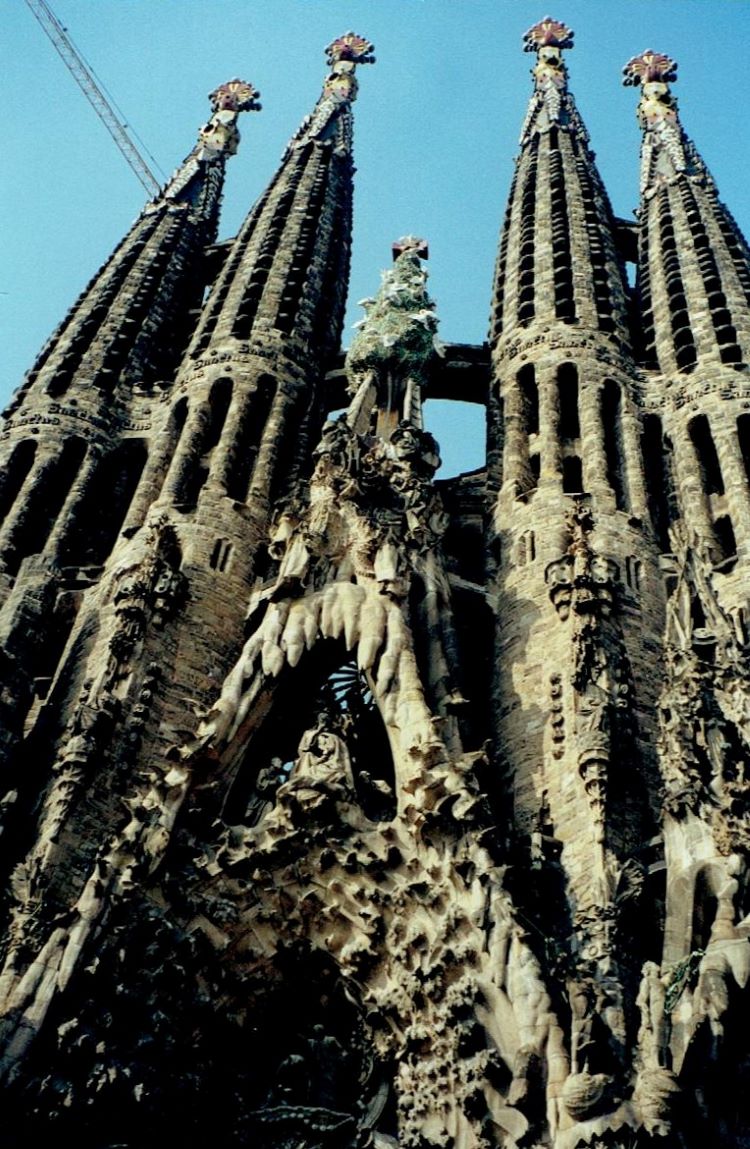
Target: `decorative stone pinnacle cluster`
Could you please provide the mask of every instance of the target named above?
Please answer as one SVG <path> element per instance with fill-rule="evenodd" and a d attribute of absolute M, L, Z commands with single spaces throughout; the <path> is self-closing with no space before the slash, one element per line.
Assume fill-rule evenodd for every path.
<path fill-rule="evenodd" d="M 574 32 L 565 25 L 546 16 L 544 19 L 530 28 L 523 37 L 524 51 L 537 53 L 537 62 L 532 71 L 538 89 L 543 90 L 551 88 L 564 89 L 566 82 L 566 69 L 562 56 L 562 50 L 572 48 Z"/>
<path fill-rule="evenodd" d="M 636 86 L 654 82 L 668 83 L 677 80 L 677 63 L 665 54 L 655 52 L 651 49 L 647 49 L 639 55 L 630 59 L 623 69 L 623 83 L 627 86 Z"/>
<path fill-rule="evenodd" d="M 198 159 L 207 159 L 220 154 L 231 155 L 236 153 L 240 138 L 236 123 L 238 115 L 245 111 L 258 111 L 262 108 L 258 100 L 260 94 L 250 83 L 235 78 L 219 86 L 209 94 L 213 114 L 210 120 L 200 129 Z"/>
<path fill-rule="evenodd" d="M 623 82 L 625 86 L 641 87 L 641 96 L 637 111 L 638 120 L 643 130 L 648 130 L 666 122 L 674 122 L 677 118 L 677 104 L 668 85 L 677 79 L 677 63 L 667 55 L 648 49 L 638 56 L 632 58 L 623 68 Z"/>
<path fill-rule="evenodd" d="M 260 93 L 248 82 L 236 78 L 220 85 L 208 95 L 214 112 L 227 111 L 238 113 L 244 111 L 257 111 L 262 109 L 259 101 Z"/>
<path fill-rule="evenodd" d="M 354 73 L 357 65 L 375 62 L 374 47 L 368 40 L 353 33 L 349 32 L 335 40 L 326 48 L 326 56 L 332 72 L 324 84 L 324 97 L 331 97 L 340 102 L 355 100 L 358 87 Z"/>
<path fill-rule="evenodd" d="M 542 48 L 551 47 L 562 49 L 573 48 L 574 32 L 564 24 L 547 16 L 528 30 L 523 37 L 525 51 L 538 53 Z"/>

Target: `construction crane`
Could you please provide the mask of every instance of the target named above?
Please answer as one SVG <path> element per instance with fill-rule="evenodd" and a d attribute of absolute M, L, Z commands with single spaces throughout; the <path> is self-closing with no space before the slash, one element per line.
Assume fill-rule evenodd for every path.
<path fill-rule="evenodd" d="M 44 0 L 25 0 L 29 7 L 96 113 L 102 121 L 133 171 L 151 197 L 159 192 L 161 184 L 129 135 L 126 126 L 121 120 L 102 90 L 89 67 L 73 44 L 66 30 Z"/>

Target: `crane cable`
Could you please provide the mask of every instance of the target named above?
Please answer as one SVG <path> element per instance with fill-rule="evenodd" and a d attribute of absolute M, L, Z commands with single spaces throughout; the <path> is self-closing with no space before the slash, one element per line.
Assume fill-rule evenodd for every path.
<path fill-rule="evenodd" d="M 151 196 L 157 195 L 162 185 L 129 135 L 127 127 L 118 116 L 111 99 L 106 96 L 101 84 L 72 41 L 67 31 L 54 14 L 45 0 L 25 0 L 29 7 L 96 113 L 102 121 L 142 185 Z"/>

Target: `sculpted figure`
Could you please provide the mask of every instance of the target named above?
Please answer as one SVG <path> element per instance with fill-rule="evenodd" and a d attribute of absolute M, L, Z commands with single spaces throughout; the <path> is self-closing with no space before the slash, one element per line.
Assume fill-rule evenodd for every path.
<path fill-rule="evenodd" d="M 265 793 L 259 793 L 248 809 L 248 817 L 255 817 L 253 836 L 261 843 L 268 834 L 274 840 L 285 839 L 294 834 L 303 826 L 308 829 L 321 824 L 331 825 L 335 822 L 358 824 L 365 821 L 356 800 L 350 755 L 344 739 L 335 728 L 337 719 L 322 714 L 315 725 L 303 734 L 298 750 L 298 757 L 287 780 L 277 787 L 273 807 L 269 804 L 273 782 L 266 770 L 258 779 Z"/>
<path fill-rule="evenodd" d="M 638 1036 L 639 1052 L 643 1066 L 650 1068 L 662 1066 L 666 1044 L 665 1005 L 666 997 L 666 984 L 661 975 L 660 967 L 654 962 L 648 961 L 643 965 L 642 978 L 636 1003 L 641 1015 L 641 1023 Z"/>
<path fill-rule="evenodd" d="M 571 981 L 568 992 L 571 1009 L 571 1069 L 574 1074 L 583 1070 L 587 1065 L 594 1044 L 592 1034 L 596 1002 L 596 990 L 589 980 Z"/>
<path fill-rule="evenodd" d="M 703 1017 L 708 1018 L 712 1035 L 716 1039 L 720 1039 L 724 1033 L 724 1016 L 729 1008 L 730 998 L 730 982 L 734 980 L 731 967 L 723 951 L 713 952 L 709 949 L 701 964 L 698 984 L 694 998 L 695 1012 L 694 1018 L 696 1029 Z"/>
<path fill-rule="evenodd" d="M 268 765 L 260 769 L 255 782 L 254 791 L 248 803 L 244 821 L 251 826 L 256 826 L 273 807 L 273 802 L 277 791 L 284 777 L 282 760 L 277 757 L 273 757 Z"/>
<path fill-rule="evenodd" d="M 351 1056 L 338 1040 L 326 1032 L 322 1025 L 315 1024 L 308 1037 L 296 1040 L 296 1049 L 285 1057 L 279 1064 L 270 1096 L 271 1103 L 293 1106 L 318 1107 L 334 1111 L 349 1107 L 354 1100 L 348 1088 Z"/>
<path fill-rule="evenodd" d="M 298 748 L 299 757 L 291 775 L 288 786 L 296 791 L 310 787 L 315 790 L 353 788 L 353 781 L 350 757 L 345 743 L 338 733 L 326 723 L 325 717 L 321 716 L 317 724 L 303 735 Z"/>

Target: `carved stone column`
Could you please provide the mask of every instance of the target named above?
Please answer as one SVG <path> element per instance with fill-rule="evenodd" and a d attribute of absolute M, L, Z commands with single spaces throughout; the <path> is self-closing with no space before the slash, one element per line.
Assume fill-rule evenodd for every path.
<path fill-rule="evenodd" d="M 560 404 L 556 369 L 547 367 L 538 370 L 539 418 L 540 469 L 540 485 L 554 485 L 561 489 L 562 475 L 562 454 L 559 429 L 560 415 Z"/>
<path fill-rule="evenodd" d="M 609 482 L 601 412 L 601 386 L 584 383 L 580 390 L 579 398 L 584 489 L 599 497 L 612 494 Z"/>
<path fill-rule="evenodd" d="M 268 500 L 273 484 L 280 444 L 285 437 L 293 433 L 289 423 L 289 417 L 297 400 L 297 395 L 280 385 L 274 397 L 255 463 L 249 489 L 249 500 Z"/>
<path fill-rule="evenodd" d="M 628 400 L 623 396 L 621 415 L 622 446 L 627 479 L 627 487 L 631 514 L 643 521 L 648 521 L 649 515 L 643 465 L 643 458 L 640 440 L 640 425 Z"/>
<path fill-rule="evenodd" d="M 46 458 L 38 461 L 26 479 L 16 498 L 14 505 L 0 530 L 0 562 L 4 561 L 6 556 L 11 549 L 14 541 L 19 532 L 31 517 L 35 495 L 38 490 L 47 480 L 48 473 L 55 467 L 55 459 Z"/>
<path fill-rule="evenodd" d="M 715 436 L 715 445 L 725 486 L 727 508 L 736 540 L 738 549 L 746 552 L 750 541 L 750 490 L 735 423 L 728 425 L 721 425 L 717 430 Z"/>
<path fill-rule="evenodd" d="M 699 460 L 695 448 L 685 427 L 681 426 L 673 428 L 673 444 L 676 478 L 682 516 L 689 528 L 705 541 L 712 542 L 714 538 L 714 531 L 705 493 L 701 485 Z"/>
<path fill-rule="evenodd" d="M 210 418 L 210 410 L 204 401 L 193 407 L 189 414 L 179 445 L 169 469 L 164 489 L 165 497 L 171 502 L 179 502 L 182 488 L 191 469 L 197 462 L 197 453 L 204 439 L 206 426 Z"/>
<path fill-rule="evenodd" d="M 149 507 L 158 497 L 167 472 L 174 449 L 179 439 L 180 429 L 176 427 L 171 435 L 168 428 L 161 437 L 158 446 L 150 453 L 138 484 L 122 528 L 123 534 L 130 536 L 143 525 Z"/>
<path fill-rule="evenodd" d="M 252 395 L 235 392 L 229 407 L 220 440 L 212 457 L 210 473 L 206 484 L 213 489 L 226 493 L 232 469 L 236 462 L 237 442 L 244 422 L 248 414 L 248 402 L 252 402 Z"/>
<path fill-rule="evenodd" d="M 100 448 L 90 444 L 87 450 L 76 479 L 71 488 L 43 549 L 42 554 L 43 558 L 53 562 L 57 559 L 61 545 L 68 533 L 75 525 L 76 518 L 83 502 L 88 496 L 89 485 L 94 480 L 102 455 Z"/>
<path fill-rule="evenodd" d="M 525 420 L 523 397 L 515 382 L 508 389 L 505 396 L 505 406 L 504 423 L 505 437 L 503 457 L 503 488 L 516 495 L 528 487 L 528 437 Z"/>

